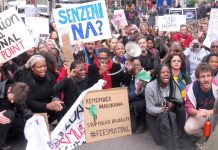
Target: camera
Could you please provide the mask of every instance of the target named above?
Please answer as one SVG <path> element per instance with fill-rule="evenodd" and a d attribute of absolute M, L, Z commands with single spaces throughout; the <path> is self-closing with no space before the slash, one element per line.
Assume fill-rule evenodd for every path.
<path fill-rule="evenodd" d="M 201 46 L 197 43 L 193 43 L 193 49 L 198 48 Z"/>

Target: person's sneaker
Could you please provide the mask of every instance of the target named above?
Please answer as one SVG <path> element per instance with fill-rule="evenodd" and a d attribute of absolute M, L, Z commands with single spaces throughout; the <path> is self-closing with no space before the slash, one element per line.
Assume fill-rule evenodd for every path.
<path fill-rule="evenodd" d="M 9 150 L 11 147 L 11 145 L 6 144 L 2 146 L 1 145 L 0 150 Z"/>
<path fill-rule="evenodd" d="M 196 150 L 202 150 L 207 140 L 207 138 L 203 137 L 202 137 L 198 139 L 195 144 L 196 148 Z"/>

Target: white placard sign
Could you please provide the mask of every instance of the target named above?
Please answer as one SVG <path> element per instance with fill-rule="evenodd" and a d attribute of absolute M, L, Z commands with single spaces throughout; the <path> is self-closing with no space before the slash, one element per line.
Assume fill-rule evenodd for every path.
<path fill-rule="evenodd" d="M 108 18 L 106 5 L 104 0 L 98 0 L 100 1 L 95 1 L 81 4 L 77 5 L 65 6 L 67 7 L 57 9 L 53 9 L 53 12 L 56 25 L 59 35 L 59 37 L 63 35 L 65 31 L 66 32 L 70 35 L 71 44 L 75 44 L 75 42 L 79 39 L 83 41 L 84 42 L 89 42 L 98 40 L 111 38 L 111 35 L 109 22 Z"/>
<path fill-rule="evenodd" d="M 213 40 L 218 40 L 218 26 L 217 28 L 218 20 L 218 9 L 211 9 L 210 18 L 208 28 L 208 32 L 206 38 L 203 43 L 203 45 L 208 47 L 209 49 L 211 45 L 211 42 L 215 41 Z"/>
<path fill-rule="evenodd" d="M 180 29 L 180 25 L 182 24 L 186 24 L 186 16 L 184 15 L 166 15 L 164 16 L 158 16 L 158 23 L 159 31 L 179 31 Z"/>
<path fill-rule="evenodd" d="M 48 18 L 38 17 L 26 17 L 25 19 L 25 23 L 28 28 L 31 29 L 32 29 L 33 32 L 41 34 L 49 34 L 49 20 Z"/>
<path fill-rule="evenodd" d="M 29 49 L 35 46 L 34 42 L 31 36 L 17 12 L 14 8 L 11 8 L 1 13 L 0 14 L 1 21 L 0 30 L 0 63 L 3 63 L 19 55 Z"/>
<path fill-rule="evenodd" d="M 127 25 L 128 25 L 125 14 L 123 9 L 119 9 L 121 10 L 114 10 L 114 20 L 115 26 L 116 24 L 119 28 L 119 26 L 123 26 L 123 27 Z"/>

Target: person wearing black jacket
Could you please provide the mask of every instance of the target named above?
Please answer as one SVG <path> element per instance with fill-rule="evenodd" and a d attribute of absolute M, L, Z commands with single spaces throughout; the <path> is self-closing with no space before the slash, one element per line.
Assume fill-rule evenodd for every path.
<path fill-rule="evenodd" d="M 84 63 L 80 60 L 74 60 L 71 64 L 70 68 L 71 72 L 70 71 L 69 75 L 59 82 L 55 84 L 54 88 L 53 86 L 54 93 L 58 93 L 63 92 L 64 96 L 64 102 L 68 110 L 72 106 L 81 93 L 88 88 L 87 80 L 86 76 L 85 67 Z"/>
<path fill-rule="evenodd" d="M 58 95 L 56 95 L 53 91 L 53 87 L 55 83 L 55 79 L 47 72 L 47 67 L 46 62 L 44 57 L 40 55 L 34 55 L 29 59 L 25 65 L 25 68 L 23 68 L 15 73 L 14 80 L 17 81 L 26 83 L 29 86 L 30 90 L 27 100 L 27 106 L 35 113 L 42 113 L 47 112 L 48 116 L 48 120 L 50 124 L 51 123 L 56 120 L 60 121 L 61 117 L 65 114 L 66 107 L 63 103 L 63 102 L 59 100 Z"/>
<path fill-rule="evenodd" d="M 127 86 L 130 84 L 131 78 L 131 74 L 127 73 L 132 69 L 131 65 L 127 66 L 126 65 L 128 72 L 123 73 L 125 72 L 123 70 L 120 65 L 120 64 L 113 63 L 111 59 L 110 58 L 110 50 L 106 48 L 103 48 L 99 50 L 98 60 L 97 60 L 93 63 L 95 64 L 89 65 L 88 70 L 88 87 L 90 87 L 97 83 L 99 79 L 102 79 L 106 81 L 106 85 L 103 88 L 107 89 L 110 88 L 120 87 L 121 83 Z"/>
<path fill-rule="evenodd" d="M 10 137 L 18 135 L 23 135 L 24 128 L 25 124 L 25 121 L 32 117 L 33 113 L 28 109 L 27 110 L 26 104 L 25 104 L 28 92 L 28 86 L 24 83 L 19 82 L 15 83 L 13 83 L 13 81 L 9 79 L 6 80 L 0 83 L 1 88 L 0 105 L 0 149 L 9 149 L 11 145 L 7 145 L 5 144 L 7 136 L 8 137 Z"/>

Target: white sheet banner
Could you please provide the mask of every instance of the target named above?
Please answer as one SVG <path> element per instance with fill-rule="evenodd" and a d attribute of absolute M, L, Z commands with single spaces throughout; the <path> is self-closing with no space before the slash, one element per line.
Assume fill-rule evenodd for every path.
<path fill-rule="evenodd" d="M 30 34 L 24 24 L 22 20 L 15 9 L 16 8 L 11 8 L 1 13 L 0 14 L 0 22 L 1 20 L 0 29 L 0 63 L 3 63 L 19 55 L 29 49 L 35 46 L 34 42 Z"/>
<path fill-rule="evenodd" d="M 84 112 L 82 104 L 82 101 L 88 91 L 97 90 L 103 89 L 102 88 L 105 82 L 104 80 L 99 80 L 95 85 L 88 89 L 82 92 L 74 104 L 68 111 L 54 130 L 51 134 L 51 141 L 48 145 L 52 148 L 51 149 L 71 150 L 82 144 L 86 141 L 85 137 L 84 118 Z"/>
<path fill-rule="evenodd" d="M 109 22 L 108 18 L 106 5 L 104 0 L 98 0 L 100 1 L 95 1 L 81 4 L 68 6 L 61 8 L 57 9 L 53 9 L 53 12 L 56 25 L 59 34 L 59 38 L 64 33 L 69 33 L 71 41 L 71 44 L 75 44 L 76 40 L 80 39 L 84 42 L 89 42 L 98 40 L 111 38 L 111 35 Z"/>
<path fill-rule="evenodd" d="M 180 25 L 182 24 L 186 24 L 186 16 L 184 15 L 166 15 L 164 16 L 158 16 L 158 23 L 159 31 L 179 31 L 180 29 Z"/>

